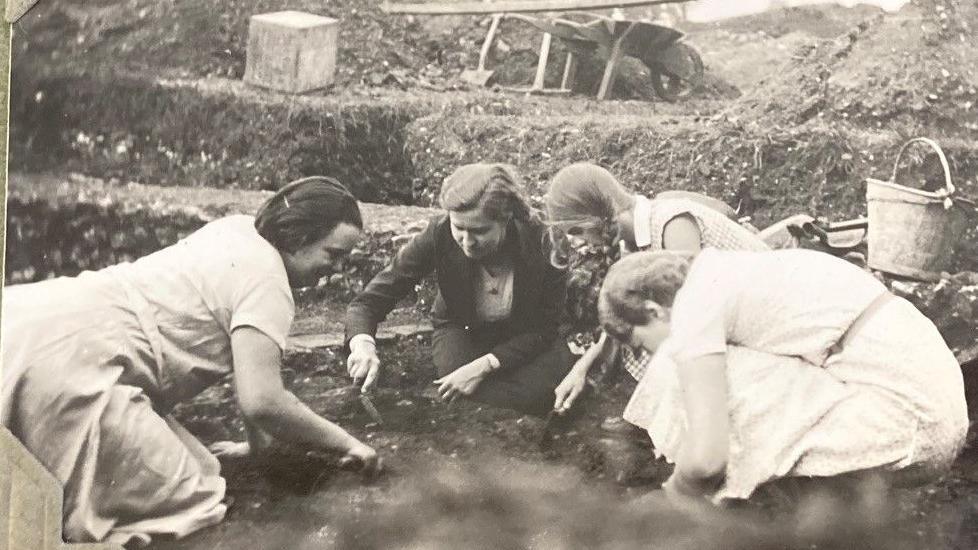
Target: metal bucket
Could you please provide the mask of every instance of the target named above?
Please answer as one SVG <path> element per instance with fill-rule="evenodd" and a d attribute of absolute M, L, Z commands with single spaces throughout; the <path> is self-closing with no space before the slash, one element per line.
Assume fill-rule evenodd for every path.
<path fill-rule="evenodd" d="M 890 182 L 867 178 L 868 232 L 868 264 L 870 268 L 896 275 L 923 280 L 938 280 L 941 273 L 949 269 L 957 245 L 965 228 L 967 210 L 955 195 L 956 189 L 952 183 L 948 162 L 941 148 L 932 140 L 925 138 L 914 138 L 903 145 L 897 156 Z M 932 192 L 906 187 L 895 183 L 900 158 L 909 146 L 917 142 L 926 144 L 936 151 L 943 167 L 945 178 L 945 188 Z"/>

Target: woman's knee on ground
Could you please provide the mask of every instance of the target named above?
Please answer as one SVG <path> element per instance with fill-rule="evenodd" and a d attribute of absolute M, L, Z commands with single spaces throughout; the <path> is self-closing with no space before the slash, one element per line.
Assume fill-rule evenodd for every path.
<path fill-rule="evenodd" d="M 487 353 L 477 347 L 468 331 L 456 327 L 436 328 L 432 336 L 432 360 L 437 376 L 445 376 Z"/>

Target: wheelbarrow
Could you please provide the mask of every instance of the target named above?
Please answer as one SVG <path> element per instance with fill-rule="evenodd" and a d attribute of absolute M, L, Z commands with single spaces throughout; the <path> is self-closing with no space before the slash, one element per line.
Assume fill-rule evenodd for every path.
<path fill-rule="evenodd" d="M 654 89 L 660 98 L 673 101 L 702 82 L 703 64 L 696 50 L 681 41 L 684 35 L 680 31 L 644 20 L 630 21 L 620 17 L 609 17 L 581 11 L 591 9 L 618 9 L 628 7 L 686 3 L 692 0 L 457 0 L 445 3 L 435 0 L 418 3 L 382 3 L 380 7 L 385 13 L 434 15 L 493 14 L 493 20 L 483 44 L 477 69 L 464 71 L 462 78 L 473 85 L 484 86 L 490 82 L 492 71 L 486 69 L 486 62 L 501 19 L 507 17 L 519 19 L 537 27 L 544 32 L 536 74 L 532 87 L 523 91 L 545 93 L 551 92 L 564 93 L 569 92 L 568 84 L 573 80 L 576 56 L 595 53 L 606 63 L 600 88 L 597 94 L 598 99 L 605 99 L 613 86 L 621 56 L 628 55 L 640 59 L 649 68 Z M 571 55 L 567 56 L 561 88 L 552 90 L 544 89 L 544 78 L 552 35 L 567 43 Z M 521 14 L 562 12 L 583 19 L 582 23 L 568 18 L 531 17 Z"/>
<path fill-rule="evenodd" d="M 570 12 L 584 21 L 554 17 L 536 17 L 519 14 L 505 14 L 506 17 L 521 20 L 545 32 L 534 88 L 530 91 L 543 90 L 542 72 L 545 67 L 549 50 L 549 36 L 555 36 L 565 44 L 569 53 L 561 86 L 561 91 L 568 91 L 574 77 L 576 57 L 594 55 L 605 62 L 605 69 L 597 95 L 597 99 L 606 99 L 614 84 L 622 56 L 634 57 L 643 62 L 649 70 L 652 86 L 659 98 L 668 101 L 674 101 L 694 89 L 702 82 L 704 71 L 702 59 L 694 48 L 682 41 L 685 35 L 681 31 L 644 20 L 622 20 L 585 12 Z"/>

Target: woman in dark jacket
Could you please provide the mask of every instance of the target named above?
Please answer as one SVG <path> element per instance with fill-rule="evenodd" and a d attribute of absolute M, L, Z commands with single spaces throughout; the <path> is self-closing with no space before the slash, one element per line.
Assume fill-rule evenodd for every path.
<path fill-rule="evenodd" d="M 473 164 L 460 167 L 444 181 L 439 201 L 447 213 L 432 219 L 427 227 L 402 249 L 391 264 L 373 279 L 348 308 L 346 319 L 347 344 L 349 349 L 348 370 L 355 382 L 363 378 L 365 392 L 375 383 L 380 367 L 373 337 L 378 327 L 400 298 L 408 294 L 423 277 L 434 270 L 439 291 L 433 306 L 433 359 L 441 398 L 450 401 L 461 397 L 540 416 L 551 410 L 555 387 L 566 374 L 574 359 L 557 330 L 565 302 L 565 273 L 550 265 L 548 253 L 543 250 L 545 225 L 532 214 L 523 196 L 515 168 L 501 164 Z"/>

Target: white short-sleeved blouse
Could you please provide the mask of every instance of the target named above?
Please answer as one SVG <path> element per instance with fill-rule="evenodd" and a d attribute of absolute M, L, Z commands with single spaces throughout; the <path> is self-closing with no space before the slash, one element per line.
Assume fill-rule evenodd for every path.
<path fill-rule="evenodd" d="M 258 329 L 284 350 L 294 315 L 295 306 L 281 254 L 255 230 L 253 216 L 236 215 L 214 221 L 173 245 L 128 264 L 122 264 L 107 269 L 149 303 L 159 335 L 159 346 L 163 361 L 165 392 L 169 400 L 178 401 L 230 372 L 232 367 L 230 336 L 237 327 L 248 326 Z"/>
<path fill-rule="evenodd" d="M 822 364 L 833 346 L 863 311 L 878 297 L 887 291 L 884 285 L 851 263 L 820 252 L 804 250 L 783 250 L 763 252 L 725 251 L 706 249 L 694 259 L 687 277 L 673 304 L 670 335 L 665 345 L 674 358 L 681 361 L 704 355 L 724 352 L 728 343 L 773 354 L 801 357 L 815 364 Z"/>

